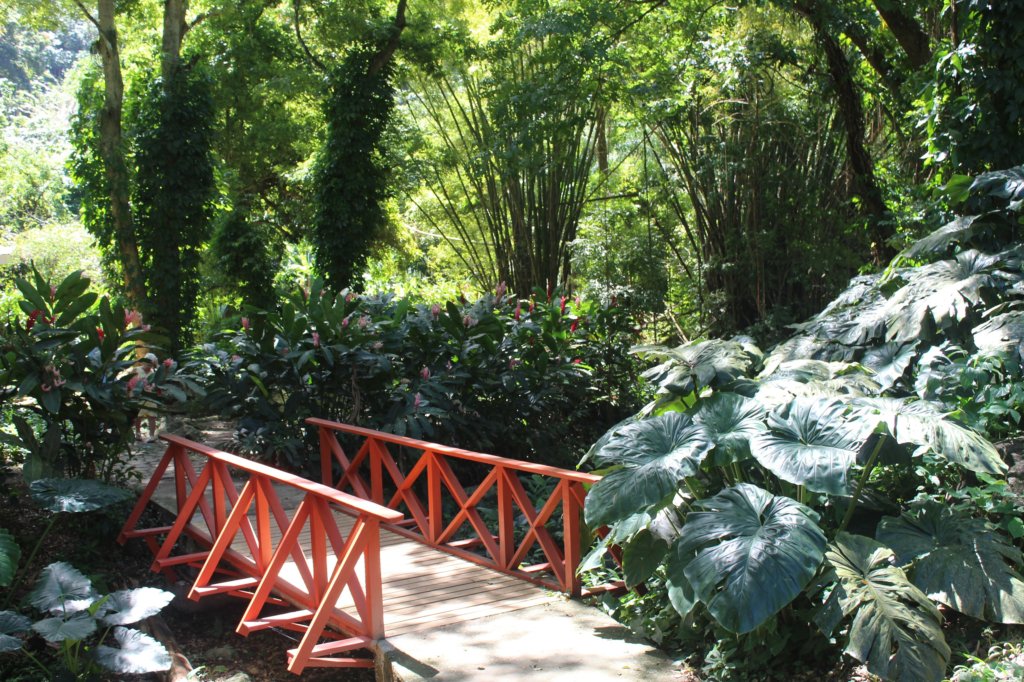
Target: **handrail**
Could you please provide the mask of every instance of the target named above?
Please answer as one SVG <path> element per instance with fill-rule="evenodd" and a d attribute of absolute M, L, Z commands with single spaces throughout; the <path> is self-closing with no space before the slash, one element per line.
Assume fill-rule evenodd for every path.
<path fill-rule="evenodd" d="M 311 417 L 305 422 L 318 428 L 320 437 L 322 482 L 333 487 L 349 489 L 355 495 L 392 509 L 406 508 L 409 518 L 401 524 L 387 523 L 391 531 L 468 560 L 574 596 L 619 588 L 615 584 L 585 591 L 577 572 L 582 556 L 583 528 L 582 513 L 587 485 L 600 481 L 600 476 L 451 447 Z M 450 463 L 452 459 L 477 463 L 487 468 L 472 493 L 467 492 Z M 545 500 L 532 500 L 519 474 L 531 474 L 555 479 L 555 485 Z M 414 463 L 403 472 L 392 455 L 387 444 L 403 446 L 420 452 Z M 497 527 L 490 527 L 481 513 L 480 503 L 493 491 L 496 498 Z M 350 458 L 333 433 L 343 432 L 364 439 L 357 452 Z M 528 565 L 528 558 L 538 550 L 542 560 Z M 472 538 L 455 539 L 468 525 Z M 561 526 L 551 527 L 559 509 L 562 515 Z M 341 467 L 340 477 L 334 477 L 334 463 Z M 555 531 L 561 531 L 561 540 L 557 540 Z"/>
<path fill-rule="evenodd" d="M 481 453 L 379 431 L 318 418 L 306 418 L 306 423 L 315 426 L 366 437 L 372 437 L 377 440 L 418 449 L 431 451 L 460 459 L 496 466 L 501 466 L 514 470 L 588 484 L 596 483 L 602 477 L 589 473 L 564 469 L 547 465 L 508 458 L 491 454 Z"/>
<path fill-rule="evenodd" d="M 169 446 L 118 537 L 119 542 L 142 537 L 154 553 L 153 571 L 173 572 L 175 567 L 189 565 L 199 569 L 188 597 L 195 600 L 214 594 L 229 594 L 249 601 L 237 629 L 240 635 L 274 626 L 303 633 L 299 645 L 288 652 L 288 671 L 300 674 L 308 666 L 345 667 L 373 667 L 372 659 L 339 657 L 341 653 L 361 648 L 373 649 L 384 636 L 380 530 L 382 523 L 399 523 L 403 517 L 400 512 L 289 473 L 166 433 L 161 437 Z M 177 515 L 172 526 L 137 529 L 143 512 L 172 463 Z M 301 495 L 301 502 L 289 518 L 274 485 Z M 204 549 L 196 552 L 175 553 L 179 539 L 188 538 Z M 267 604 L 298 607 L 295 611 L 266 616 L 260 615 Z M 343 511 L 353 524 L 343 533 L 333 510 Z M 188 453 L 204 456 L 205 464 L 197 474 Z M 282 579 L 282 570 L 288 565 L 297 571 L 299 578 Z M 240 491 L 231 472 L 247 475 Z M 225 574 L 229 579 L 214 584 L 214 574 Z M 347 606 L 339 606 L 339 598 L 348 593 Z"/>

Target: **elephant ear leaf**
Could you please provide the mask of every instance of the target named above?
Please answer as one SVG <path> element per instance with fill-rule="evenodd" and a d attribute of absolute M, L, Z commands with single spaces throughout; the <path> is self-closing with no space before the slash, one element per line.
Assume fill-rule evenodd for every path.
<path fill-rule="evenodd" d="M 738 634 L 749 632 L 760 625 L 798 596 L 814 576 L 822 560 L 827 540 L 817 524 L 818 517 L 814 511 L 786 497 L 776 496 L 754 485 L 741 483 L 697 504 L 701 510 L 689 513 L 669 560 L 669 586 L 690 586 L 694 594 L 723 627 Z M 681 569 L 683 574 L 681 579 L 672 575 Z"/>
<path fill-rule="evenodd" d="M 723 385 L 750 373 L 760 361 L 760 351 L 748 344 L 732 341 L 712 339 L 688 343 L 675 348 L 659 346 L 639 346 L 633 349 L 635 353 L 649 357 L 664 359 L 663 363 L 647 371 L 643 375 L 647 380 L 659 386 L 662 392 L 685 396 L 698 391 L 707 386 Z"/>
<path fill-rule="evenodd" d="M 607 443 L 592 456 L 601 465 L 622 467 L 605 476 L 591 488 L 585 502 L 585 519 L 592 528 L 608 524 L 654 507 L 673 494 L 683 479 L 695 475 L 711 444 L 703 427 L 693 423 L 690 417 L 682 413 L 670 412 L 663 415 L 625 426 L 612 434 Z"/>
<path fill-rule="evenodd" d="M 20 547 L 12 535 L 6 529 L 0 528 L 0 587 L 4 587 L 9 586 L 15 575 L 21 554 Z"/>
<path fill-rule="evenodd" d="M 917 353 L 915 344 L 900 344 L 893 342 L 889 342 L 868 350 L 860 362 L 875 372 L 875 379 L 882 390 L 887 390 L 902 378 L 915 359 Z"/>
<path fill-rule="evenodd" d="M 114 647 L 101 645 L 96 648 L 96 657 L 100 664 L 115 672 L 136 674 L 158 672 L 168 670 L 172 663 L 170 655 L 162 644 L 148 635 L 139 631 L 122 627 L 114 627 L 113 634 L 118 646 Z"/>
<path fill-rule="evenodd" d="M 758 401 L 744 397 L 734 393 L 716 393 L 706 400 L 702 400 L 693 415 L 694 422 L 703 426 L 706 430 L 714 446 L 711 456 L 713 465 L 720 466 L 747 459 L 751 456 L 750 440 L 765 431 L 764 420 L 767 411 Z"/>
<path fill-rule="evenodd" d="M 985 438 L 976 432 L 950 419 L 929 401 L 895 398 L 857 398 L 854 403 L 860 413 L 875 412 L 875 418 L 885 422 L 890 432 L 899 443 L 928 447 L 932 452 L 972 471 L 994 475 L 1003 475 L 1008 469 L 995 447 Z"/>
<path fill-rule="evenodd" d="M 890 564 L 892 550 L 869 538 L 840 532 L 826 553 L 826 560 L 836 579 L 835 586 L 818 617 L 818 625 L 834 625 L 843 618 L 854 615 L 849 631 L 845 652 L 865 664 L 871 673 L 890 680 L 923 682 L 943 680 L 950 653 L 941 629 L 941 615 L 925 594 L 911 583 L 901 569 Z"/>
<path fill-rule="evenodd" d="M 1024 578 L 1012 567 L 1021 563 L 1021 553 L 997 534 L 985 521 L 967 516 L 932 502 L 910 514 L 883 519 L 877 533 L 878 540 L 894 549 L 901 564 L 913 563 L 911 576 L 913 583 L 931 598 L 975 618 L 1002 623 L 1024 624 Z"/>
<path fill-rule="evenodd" d="M 864 440 L 870 432 L 865 430 L 863 422 L 849 419 L 846 415 L 846 408 L 837 400 L 808 398 L 795 399 L 769 415 L 768 423 L 769 431 L 755 438 L 751 443 L 752 453 L 759 463 L 780 478 L 816 492 L 838 495 L 851 495 L 847 475 Z"/>

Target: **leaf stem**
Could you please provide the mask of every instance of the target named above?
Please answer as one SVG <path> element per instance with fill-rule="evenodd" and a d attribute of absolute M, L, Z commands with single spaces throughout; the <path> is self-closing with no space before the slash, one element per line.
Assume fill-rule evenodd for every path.
<path fill-rule="evenodd" d="M 887 434 L 881 433 L 877 443 L 865 465 L 857 484 L 854 494 L 846 511 L 839 527 L 836 532 L 837 535 L 845 530 L 850 522 L 858 504 L 862 492 L 867 482 L 868 477 L 874 468 L 874 464 L 887 438 Z"/>

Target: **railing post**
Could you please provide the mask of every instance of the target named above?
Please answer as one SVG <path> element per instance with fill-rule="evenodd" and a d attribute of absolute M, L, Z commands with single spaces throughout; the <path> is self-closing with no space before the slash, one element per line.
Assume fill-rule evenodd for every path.
<path fill-rule="evenodd" d="M 428 507 L 429 541 L 435 544 L 443 530 L 443 508 L 441 496 L 441 483 L 437 460 L 438 456 L 434 452 L 424 453 L 428 458 L 427 463 Z"/>
<path fill-rule="evenodd" d="M 367 602 L 368 618 L 367 627 L 368 635 L 376 641 L 384 638 L 383 590 L 382 585 L 380 546 L 380 523 L 378 519 L 368 518 L 366 523 L 368 531 L 364 555 L 365 583 L 365 594 Z"/>
<path fill-rule="evenodd" d="M 368 439 L 370 472 L 371 482 L 371 498 L 373 502 L 381 505 L 385 505 L 383 489 L 383 485 L 381 449 L 386 447 L 374 439 Z"/>
<path fill-rule="evenodd" d="M 582 582 L 577 573 L 581 558 L 581 518 L 582 510 L 574 493 L 574 488 L 582 488 L 581 484 L 564 480 L 561 484 L 563 499 L 563 539 L 564 573 L 563 584 L 572 597 L 580 597 L 582 589 Z"/>
<path fill-rule="evenodd" d="M 512 493 L 507 479 L 510 474 L 504 466 L 496 466 L 496 480 L 498 503 L 498 527 L 500 562 L 501 568 L 512 569 L 511 562 L 515 552 L 514 519 L 512 504 Z"/>
<path fill-rule="evenodd" d="M 323 484 L 334 488 L 333 471 L 333 453 L 331 448 L 327 441 L 328 438 L 335 438 L 333 431 L 329 431 L 325 426 L 318 427 L 320 454 L 321 480 Z"/>

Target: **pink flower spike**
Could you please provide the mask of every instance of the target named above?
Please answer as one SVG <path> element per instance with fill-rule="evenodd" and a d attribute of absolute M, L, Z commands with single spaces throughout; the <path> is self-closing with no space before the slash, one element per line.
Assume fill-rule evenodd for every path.
<path fill-rule="evenodd" d="M 97 326 L 96 331 L 98 338 L 100 342 L 104 341 L 105 337 L 105 333 L 101 327 Z"/>
<path fill-rule="evenodd" d="M 570 326 L 570 332 L 573 333 L 577 331 L 579 324 L 579 320 L 573 320 L 573 321 Z"/>
<path fill-rule="evenodd" d="M 346 328 L 348 327 L 350 323 L 350 318 L 348 317 L 344 317 L 341 323 L 342 328 Z"/>
<path fill-rule="evenodd" d="M 566 309 L 567 297 L 563 295 L 560 299 L 560 311 L 562 315 L 564 315 L 566 311 Z"/>
<path fill-rule="evenodd" d="M 312 332 L 312 337 L 314 348 L 319 348 L 320 346 L 320 335 L 316 331 Z"/>
<path fill-rule="evenodd" d="M 166 358 L 163 362 L 164 367 L 169 369 L 173 366 L 174 362 L 175 361 L 171 358 Z"/>
<path fill-rule="evenodd" d="M 576 358 L 572 360 L 572 364 L 576 364 L 577 365 L 582 363 L 582 361 L 580 358 Z"/>
<path fill-rule="evenodd" d="M 433 319 L 437 320 L 441 312 L 441 308 L 439 304 L 436 303 L 431 306 L 431 314 Z"/>
<path fill-rule="evenodd" d="M 241 317 L 241 323 L 242 327 L 245 331 L 249 331 L 251 327 L 250 319 L 247 317 Z"/>
<path fill-rule="evenodd" d="M 517 304 L 517 305 L 514 312 L 514 320 L 518 322 L 521 318 L 521 304 Z"/>
<path fill-rule="evenodd" d="M 502 281 L 497 285 L 495 293 L 496 299 L 500 302 L 504 297 L 507 290 L 506 282 Z"/>
<path fill-rule="evenodd" d="M 54 301 L 57 289 L 57 287 L 56 286 L 51 284 L 50 287 L 50 301 Z"/>
<path fill-rule="evenodd" d="M 124 323 L 126 328 L 136 327 L 141 325 L 143 320 L 142 314 L 138 311 L 125 309 L 124 316 Z"/>
<path fill-rule="evenodd" d="M 421 394 L 417 393 L 414 398 L 414 410 L 418 410 L 422 402 Z"/>
<path fill-rule="evenodd" d="M 361 329 L 365 329 L 369 322 L 369 318 L 364 315 L 359 318 L 358 324 Z"/>
<path fill-rule="evenodd" d="M 431 375 L 430 369 L 425 366 L 420 370 L 420 375 L 423 380 L 428 380 Z"/>

